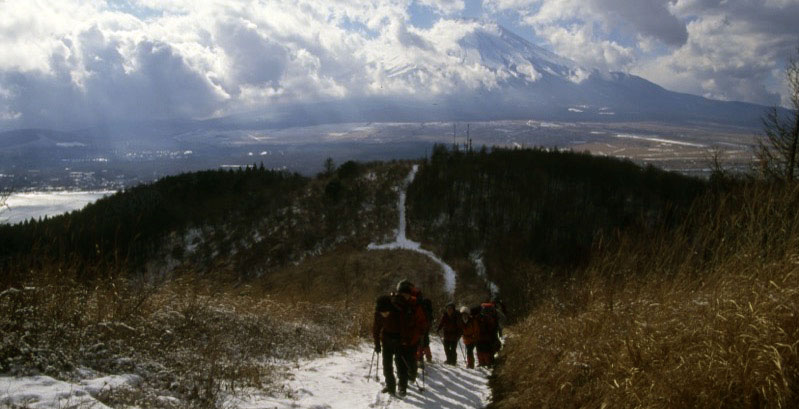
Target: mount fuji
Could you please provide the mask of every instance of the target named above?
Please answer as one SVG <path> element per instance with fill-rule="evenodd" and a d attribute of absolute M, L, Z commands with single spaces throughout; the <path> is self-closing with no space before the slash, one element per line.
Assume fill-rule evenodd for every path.
<path fill-rule="evenodd" d="M 429 93 L 414 92 L 352 97 L 345 100 L 289 105 L 270 109 L 267 114 L 261 111 L 211 121 L 217 123 L 259 123 L 264 127 L 289 126 L 347 122 L 375 122 L 461 121 L 523 119 L 575 121 L 660 121 L 672 123 L 712 123 L 757 127 L 766 107 L 750 103 L 712 100 L 699 96 L 669 91 L 641 77 L 621 72 L 606 72 L 584 67 L 534 44 L 495 23 L 466 21 L 467 29 L 457 29 L 450 44 L 430 43 L 422 37 L 406 32 L 407 47 L 389 50 L 376 57 L 370 64 L 381 67 L 384 83 L 408 89 L 430 89 Z"/>

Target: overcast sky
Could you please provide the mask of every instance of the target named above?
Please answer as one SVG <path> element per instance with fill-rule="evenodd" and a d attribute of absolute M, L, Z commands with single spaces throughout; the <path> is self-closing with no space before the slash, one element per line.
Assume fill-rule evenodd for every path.
<path fill-rule="evenodd" d="M 787 57 L 799 46 L 799 0 L 251 0 L 0 0 L 0 128 L 59 124 L 63 127 L 100 120 L 159 118 L 207 118 L 263 108 L 275 104 L 398 94 L 445 93 L 455 87 L 491 87 L 491 73 L 472 67 L 451 67 L 441 74 L 401 81 L 386 75 L 393 60 L 402 59 L 446 67 L 446 53 L 457 47 L 458 40 L 481 23 L 463 18 L 498 22 L 521 36 L 590 69 L 630 72 L 670 89 L 723 100 L 739 100 L 769 105 L 786 103 L 784 72 Z"/>

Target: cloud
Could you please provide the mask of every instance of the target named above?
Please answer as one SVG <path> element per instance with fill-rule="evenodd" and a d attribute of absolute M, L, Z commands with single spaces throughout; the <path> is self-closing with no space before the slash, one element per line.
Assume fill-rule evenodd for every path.
<path fill-rule="evenodd" d="M 686 24 L 673 14 L 670 7 L 671 0 L 637 0 L 633 2 L 625 0 L 485 0 L 484 5 L 495 13 L 512 11 L 518 14 L 522 23 L 533 28 L 537 35 L 545 40 L 559 53 L 583 65 L 604 70 L 627 70 L 634 59 L 636 42 L 655 41 L 670 47 L 679 47 L 687 41 Z"/>
<path fill-rule="evenodd" d="M 528 26 L 555 51 L 588 67 L 633 72 L 671 89 L 720 99 L 749 101 L 766 104 L 787 103 L 787 97 L 781 88 L 781 77 L 786 58 L 796 48 L 799 32 L 795 19 L 799 12 L 799 0 L 768 0 L 757 2 L 746 0 L 544 0 L 484 0 L 484 6 L 493 14 L 514 13 L 520 23 Z"/>
<path fill-rule="evenodd" d="M 125 0 L 62 1 L 0 0 L 0 127 L 84 123 L 101 120 L 212 117 L 288 104 L 357 100 L 372 97 L 428 97 L 464 91 L 492 90 L 509 81 L 533 82 L 544 74 L 523 60 L 509 62 L 510 69 L 481 54 L 479 34 L 499 30 L 492 24 L 456 18 L 466 9 L 464 0 L 207 0 Z M 799 15 L 797 0 L 635 0 L 482 0 L 487 17 L 512 15 L 556 52 L 588 68 L 635 72 L 668 88 L 717 98 L 772 103 L 782 98 L 780 77 L 784 61 L 799 37 L 793 16 Z M 437 16 L 427 30 L 415 27 L 409 14 L 414 4 L 431 9 Z"/>
<path fill-rule="evenodd" d="M 440 14 L 446 16 L 453 15 L 464 10 L 465 8 L 465 0 L 415 0 L 420 4 L 431 8 Z"/>
<path fill-rule="evenodd" d="M 0 51 L 8 56 L 0 66 L 0 85 L 5 90 L 0 96 L 1 120 L 13 120 L 17 125 L 70 124 L 98 121 L 180 118 L 205 118 L 277 105 L 383 96 L 428 96 L 463 89 L 491 88 L 516 73 L 492 70 L 473 58 L 461 65 L 462 38 L 480 27 L 477 23 L 441 17 L 429 30 L 418 29 L 408 22 L 409 0 L 274 0 L 257 2 L 172 0 L 168 1 L 134 0 L 124 3 L 64 1 L 55 7 L 43 2 L 24 2 L 19 0 L 0 4 L 0 36 Z M 464 1 L 419 1 L 444 15 L 464 9 Z M 519 66 L 519 70 L 534 78 L 534 68 Z M 21 27 L 18 20 L 33 29 Z"/>
<path fill-rule="evenodd" d="M 799 37 L 799 31 L 792 16 L 799 15 L 799 2 L 793 1 L 770 0 L 761 3 L 739 0 L 681 0 L 676 2 L 673 8 L 676 13 L 688 22 L 687 27 L 689 34 L 686 44 L 670 53 L 648 60 L 641 61 L 635 68 L 636 72 L 671 89 L 698 94 L 717 99 L 750 101 L 765 104 L 789 104 L 784 86 L 784 68 L 787 57 L 795 51 Z"/>

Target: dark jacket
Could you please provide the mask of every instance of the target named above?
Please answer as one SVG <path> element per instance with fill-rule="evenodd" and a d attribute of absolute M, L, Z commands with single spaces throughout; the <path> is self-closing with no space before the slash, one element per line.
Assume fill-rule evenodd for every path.
<path fill-rule="evenodd" d="M 457 341 L 461 337 L 462 333 L 462 329 L 458 322 L 461 316 L 459 312 L 454 312 L 451 316 L 444 312 L 439 322 L 437 329 L 437 331 L 441 331 L 443 328 L 443 339 L 446 341 Z"/>
<path fill-rule="evenodd" d="M 385 319 L 377 310 L 374 314 L 373 329 L 373 338 L 376 345 L 380 344 L 381 340 L 385 343 L 387 338 L 394 339 L 400 339 L 402 328 L 401 315 L 398 309 L 394 309 L 389 312 L 389 316 Z"/>

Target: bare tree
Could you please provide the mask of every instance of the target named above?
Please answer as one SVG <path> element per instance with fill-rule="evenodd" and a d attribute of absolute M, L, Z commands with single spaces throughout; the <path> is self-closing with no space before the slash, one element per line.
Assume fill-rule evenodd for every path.
<path fill-rule="evenodd" d="M 10 189 L 7 190 L 3 189 L 4 190 L 0 190 L 0 214 L 1 216 L 4 211 L 4 210 L 8 208 L 7 201 L 7 200 L 11 193 Z M 0 218 L 0 222 L 2 222 L 3 218 Z"/>
<path fill-rule="evenodd" d="M 770 108 L 763 120 L 763 133 L 757 137 L 757 146 L 755 154 L 762 172 L 768 177 L 793 183 L 799 163 L 799 46 L 796 55 L 792 56 L 786 69 L 786 74 L 789 88 L 791 105 L 788 115 L 781 115 L 777 106 Z"/>

